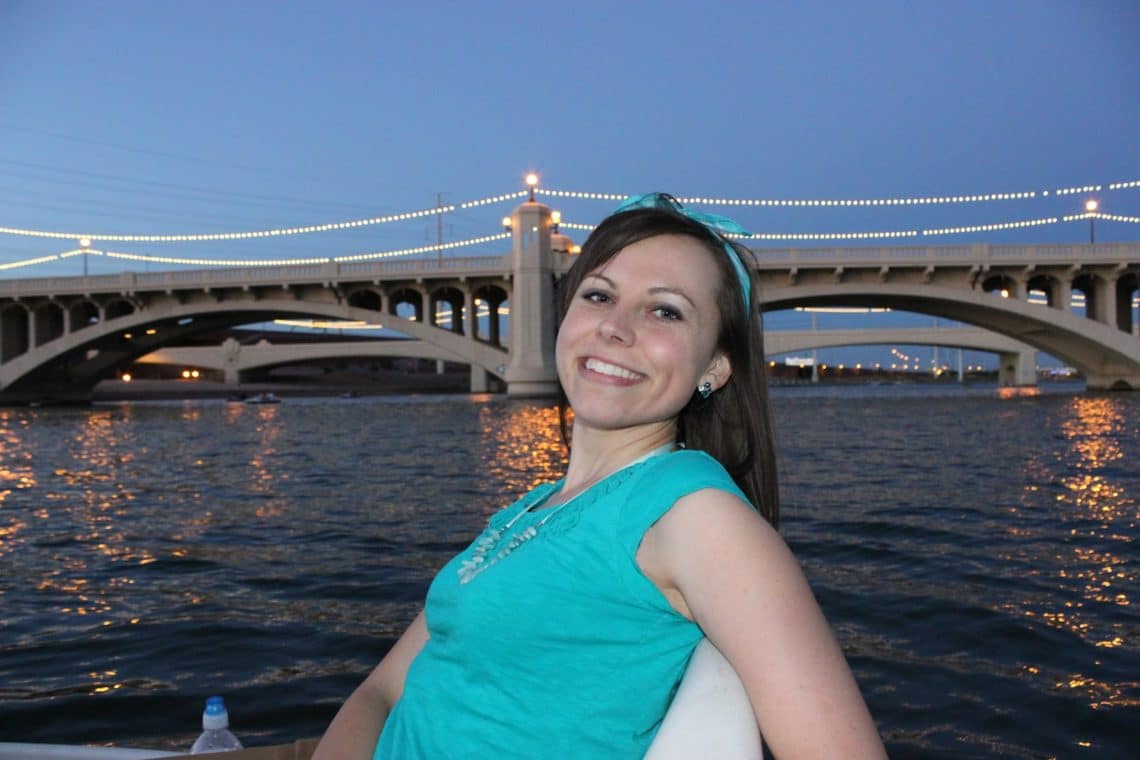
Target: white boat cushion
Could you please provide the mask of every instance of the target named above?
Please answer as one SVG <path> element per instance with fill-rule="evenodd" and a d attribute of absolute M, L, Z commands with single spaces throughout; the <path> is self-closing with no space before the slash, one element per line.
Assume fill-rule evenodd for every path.
<path fill-rule="evenodd" d="M 725 658 L 707 639 L 703 639 L 697 646 L 658 732 L 646 755 L 646 760 L 715 760 L 720 758 L 735 760 L 763 760 L 761 737 L 748 696 L 737 674 Z"/>

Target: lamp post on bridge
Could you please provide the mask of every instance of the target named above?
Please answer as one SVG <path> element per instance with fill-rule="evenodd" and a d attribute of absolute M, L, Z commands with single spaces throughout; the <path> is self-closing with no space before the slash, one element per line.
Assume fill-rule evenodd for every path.
<path fill-rule="evenodd" d="M 1085 204 L 1085 210 L 1089 217 L 1089 244 L 1095 244 L 1095 219 L 1097 210 L 1099 206 L 1098 201 L 1094 199 L 1088 199 Z"/>
<path fill-rule="evenodd" d="M 83 251 L 83 273 L 84 277 L 88 277 L 88 254 L 87 249 L 91 248 L 91 242 L 90 238 L 83 237 L 78 241 Z"/>

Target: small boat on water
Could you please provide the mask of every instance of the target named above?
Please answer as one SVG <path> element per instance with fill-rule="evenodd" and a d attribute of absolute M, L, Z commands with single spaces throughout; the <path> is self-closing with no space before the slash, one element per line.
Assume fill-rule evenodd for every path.
<path fill-rule="evenodd" d="M 272 392 L 262 392 L 249 397 L 244 400 L 244 403 L 249 404 L 277 404 L 281 402 L 281 399 Z"/>

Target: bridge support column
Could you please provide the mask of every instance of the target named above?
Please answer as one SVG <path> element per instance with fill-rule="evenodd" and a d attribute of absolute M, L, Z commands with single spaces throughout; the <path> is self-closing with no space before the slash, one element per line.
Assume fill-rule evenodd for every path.
<path fill-rule="evenodd" d="M 1028 285 L 1027 280 L 1018 277 L 1014 277 L 1010 294 L 1010 298 L 1020 301 L 1024 301 L 1028 299 Z"/>
<path fill-rule="evenodd" d="M 1072 312 L 1071 302 L 1072 300 L 1072 284 L 1068 279 L 1060 278 L 1056 284 L 1054 300 L 1051 306 L 1060 310 L 1067 312 Z"/>
<path fill-rule="evenodd" d="M 503 302 L 501 301 L 489 301 L 489 317 L 488 342 L 493 345 L 498 346 L 502 346 L 502 341 L 500 325 L 500 308 Z"/>
<path fill-rule="evenodd" d="M 1135 279 L 1117 278 L 1113 283 L 1115 295 L 1115 312 L 1113 324 L 1120 330 L 1126 333 L 1135 334 L 1135 327 L 1132 316 L 1133 291 Z"/>
<path fill-rule="evenodd" d="M 488 373 L 480 366 L 472 364 L 470 368 L 470 393 L 486 393 L 489 389 L 489 380 Z"/>
<path fill-rule="evenodd" d="M 1116 279 L 1098 278 L 1096 284 L 1097 294 L 1096 303 L 1097 309 L 1093 319 L 1114 327 L 1117 313 L 1116 284 Z"/>
<path fill-rule="evenodd" d="M 530 397 L 550 397 L 558 395 L 558 384 L 554 353 L 555 333 L 555 309 L 551 246 L 551 208 L 535 202 L 526 202 L 517 207 L 512 214 L 513 246 L 513 273 L 510 335 L 509 340 L 510 362 L 506 370 L 507 396 Z"/>
<path fill-rule="evenodd" d="M 225 384 L 230 385 L 236 385 L 240 384 L 240 376 L 239 363 L 241 347 L 237 340 L 233 338 L 228 338 L 222 343 L 223 365 L 223 379 Z"/>
<path fill-rule="evenodd" d="M 1036 386 L 1036 350 L 1031 348 L 1016 352 L 1005 352 L 999 353 L 999 385 L 1003 387 L 1016 386 Z"/>
<path fill-rule="evenodd" d="M 477 310 L 474 296 L 472 288 L 468 287 L 463 290 L 464 303 L 463 304 L 463 321 L 466 334 L 468 338 L 474 340 L 478 336 L 477 325 Z"/>

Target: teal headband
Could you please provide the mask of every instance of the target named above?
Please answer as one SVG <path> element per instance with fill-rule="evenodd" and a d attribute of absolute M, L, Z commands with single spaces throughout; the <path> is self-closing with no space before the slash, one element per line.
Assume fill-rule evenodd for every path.
<path fill-rule="evenodd" d="M 713 232 L 723 236 L 727 234 L 750 236 L 751 234 L 733 220 L 723 216 L 698 212 L 685 208 L 673 197 L 663 193 L 648 193 L 629 197 L 616 208 L 613 213 L 617 213 L 642 208 L 655 208 L 673 211 L 700 223 Z M 749 274 L 738 252 L 728 243 L 724 241 L 723 245 L 742 288 L 746 311 L 751 310 L 751 282 Z"/>

